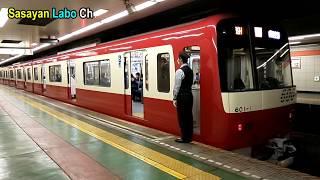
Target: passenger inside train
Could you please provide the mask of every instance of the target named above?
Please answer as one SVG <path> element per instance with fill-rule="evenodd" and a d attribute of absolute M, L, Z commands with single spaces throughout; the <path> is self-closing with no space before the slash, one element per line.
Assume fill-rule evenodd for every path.
<path fill-rule="evenodd" d="M 143 78 L 141 74 L 141 77 L 139 72 L 137 72 L 135 78 L 131 73 L 131 83 L 132 99 L 133 101 L 142 102 L 142 96 L 143 90 L 142 92 L 143 87 L 142 89 L 143 83 Z"/>

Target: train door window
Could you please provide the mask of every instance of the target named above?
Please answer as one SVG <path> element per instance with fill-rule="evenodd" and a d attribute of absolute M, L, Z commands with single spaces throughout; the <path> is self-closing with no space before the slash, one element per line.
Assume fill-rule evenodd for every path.
<path fill-rule="evenodd" d="M 18 69 L 17 72 L 17 79 L 22 79 L 22 74 L 21 69 Z"/>
<path fill-rule="evenodd" d="M 12 78 L 13 80 L 14 76 L 13 70 L 10 70 L 10 78 Z"/>
<path fill-rule="evenodd" d="M 70 96 L 72 100 L 75 100 L 76 96 L 76 66 L 74 61 L 69 61 L 67 62 L 68 66 L 68 84 L 70 85 L 70 89 L 69 90 Z"/>
<path fill-rule="evenodd" d="M 148 71 L 149 73 L 148 67 L 149 69 L 148 55 L 145 55 L 145 84 L 146 90 L 149 90 L 149 76 Z"/>
<path fill-rule="evenodd" d="M 162 53 L 157 55 L 157 83 L 158 91 L 161 92 L 168 93 L 170 90 L 170 70 L 169 66 L 170 62 L 170 57 L 169 53 Z"/>
<path fill-rule="evenodd" d="M 62 82 L 61 66 L 62 65 L 52 65 L 54 66 L 49 66 L 49 81 L 52 82 Z"/>
<path fill-rule="evenodd" d="M 24 67 L 23 70 L 23 80 L 26 81 L 26 73 Z"/>
<path fill-rule="evenodd" d="M 84 72 L 85 85 L 99 85 L 99 62 L 88 62 L 84 63 L 84 68 L 85 74 Z"/>
<path fill-rule="evenodd" d="M 189 67 L 192 69 L 193 73 L 193 83 L 192 87 L 193 101 L 193 111 L 194 131 L 192 131 L 196 134 L 200 134 L 200 58 L 200 46 L 188 46 L 190 47 L 185 47 L 184 50 L 190 57 L 188 63 Z"/>
<path fill-rule="evenodd" d="M 100 61 L 100 86 L 109 87 L 111 87 L 111 75 L 110 60 L 108 59 L 106 60 Z"/>
<path fill-rule="evenodd" d="M 36 67 L 34 67 L 34 80 L 37 81 L 38 81 L 38 68 Z"/>
<path fill-rule="evenodd" d="M 31 80 L 31 69 L 29 67 L 27 70 L 27 79 L 30 80 Z"/>
<path fill-rule="evenodd" d="M 135 116 L 143 118 L 144 117 L 143 92 L 144 87 L 143 86 L 143 63 L 145 51 L 132 51 L 130 55 L 130 59 L 131 83 L 131 88 L 132 108 L 132 115 Z"/>

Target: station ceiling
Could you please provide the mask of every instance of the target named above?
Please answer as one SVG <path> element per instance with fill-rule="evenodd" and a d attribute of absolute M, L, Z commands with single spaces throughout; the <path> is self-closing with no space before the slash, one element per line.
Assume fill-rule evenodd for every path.
<path fill-rule="evenodd" d="M 48 49 L 55 51 L 65 50 L 71 47 L 79 45 L 83 42 L 96 38 L 103 42 L 110 40 L 153 30 L 181 23 L 196 19 L 220 12 L 235 12 L 252 18 L 263 19 L 277 22 L 283 26 L 287 31 L 289 36 L 320 33 L 320 12 L 316 6 L 310 2 L 306 3 L 301 2 L 297 3 L 290 1 L 284 2 L 272 0 L 264 1 L 224 0 L 165 0 L 152 7 L 148 8 L 142 11 L 136 12 L 113 22 L 102 25 L 92 30 L 70 38 L 61 42 L 57 45 L 48 47 L 42 49 L 38 56 L 48 54 Z M 47 9 L 51 10 L 52 7 L 59 9 L 66 7 L 70 9 L 79 9 L 82 7 L 89 7 L 95 11 L 99 9 L 108 9 L 107 13 L 93 19 L 56 20 L 48 22 L 48 25 L 31 25 L 21 24 L 20 20 L 9 20 L 3 28 L 0 28 L 0 41 L 7 40 L 22 41 L 19 43 L 0 43 L 0 49 L 9 47 L 18 48 L 34 48 L 40 45 L 40 38 L 46 38 L 50 37 L 59 38 L 89 25 L 100 21 L 127 9 L 125 0 L 107 0 L 103 1 L 95 0 L 75 0 L 71 1 L 59 0 L 51 0 L 47 1 L 37 0 L 12 0 L 8 1 L 0 1 L 0 8 L 5 7 L 13 7 L 16 9 Z M 320 42 L 320 36 L 316 37 L 300 40 L 302 44 L 307 43 L 316 43 Z M 149 0 L 129 0 L 128 2 L 133 5 L 138 5 Z M 0 62 L 13 56 L 9 54 L 0 54 Z M 19 58 L 19 60 L 26 60 L 30 57 Z M 100 35 L 92 35 L 100 32 Z M 71 41 L 76 43 L 72 45 Z"/>

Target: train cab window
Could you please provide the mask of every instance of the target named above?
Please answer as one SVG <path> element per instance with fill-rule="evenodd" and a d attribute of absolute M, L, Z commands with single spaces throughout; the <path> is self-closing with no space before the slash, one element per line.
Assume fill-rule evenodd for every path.
<path fill-rule="evenodd" d="M 22 79 L 22 73 L 21 69 L 18 69 L 17 72 L 17 79 Z"/>
<path fill-rule="evenodd" d="M 170 61 L 170 57 L 169 53 L 162 53 L 157 55 L 157 83 L 158 91 L 161 92 L 168 93 L 170 90 L 170 65 L 169 67 Z"/>
<path fill-rule="evenodd" d="M 34 67 L 34 80 L 37 81 L 38 81 L 38 68 L 36 67 Z"/>
<path fill-rule="evenodd" d="M 29 67 L 27 70 L 27 79 L 30 80 L 31 80 L 31 69 Z"/>
<path fill-rule="evenodd" d="M 110 61 L 108 58 L 107 60 L 101 61 L 100 62 L 100 86 L 106 87 L 110 87 L 111 85 L 111 76 Z"/>
<path fill-rule="evenodd" d="M 263 29 L 265 30 L 262 38 L 254 38 L 254 50 L 256 57 L 256 67 L 258 75 L 258 79 L 259 89 L 274 89 L 292 86 L 291 66 L 290 59 L 289 45 L 286 38 L 287 38 L 283 31 L 276 29 L 273 27 L 264 27 Z"/>
<path fill-rule="evenodd" d="M 54 66 L 49 66 L 49 81 L 52 82 L 62 82 L 61 66 L 62 65 L 52 65 Z"/>
<path fill-rule="evenodd" d="M 84 72 L 85 85 L 99 85 L 99 62 L 88 62 L 84 63 L 84 70 L 85 74 Z"/>
<path fill-rule="evenodd" d="M 243 91 L 250 90 L 254 89 L 253 72 L 252 60 L 250 48 L 249 29 L 246 24 L 236 23 L 228 23 L 219 25 L 218 30 L 219 66 L 222 91 Z"/>

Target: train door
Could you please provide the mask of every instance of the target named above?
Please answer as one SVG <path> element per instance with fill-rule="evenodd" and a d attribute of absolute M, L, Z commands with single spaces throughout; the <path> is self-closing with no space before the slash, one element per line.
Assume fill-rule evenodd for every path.
<path fill-rule="evenodd" d="M 23 83 L 24 81 L 23 85 L 24 87 L 22 88 L 26 89 L 26 80 L 27 80 L 25 68 L 23 66 Z"/>
<path fill-rule="evenodd" d="M 124 65 L 125 71 L 124 70 L 125 76 L 125 84 L 126 88 L 125 93 L 126 95 L 130 94 L 131 98 L 130 99 L 126 98 L 126 106 L 127 110 L 126 111 L 128 115 L 131 111 L 131 115 L 136 117 L 143 118 L 144 118 L 144 113 L 143 92 L 144 88 L 143 85 L 144 85 L 143 81 L 144 63 L 143 65 L 144 57 L 147 51 L 139 50 L 137 51 L 133 51 L 125 53 L 124 57 L 125 61 L 125 67 Z M 131 107 L 127 105 L 131 104 Z"/>
<path fill-rule="evenodd" d="M 42 65 L 41 67 L 41 71 L 42 85 L 42 91 L 45 92 L 46 90 L 46 72 L 45 65 Z"/>
<path fill-rule="evenodd" d="M 192 87 L 193 101 L 193 109 L 194 133 L 196 134 L 200 134 L 200 47 L 198 46 L 191 46 L 184 49 L 190 56 L 189 61 L 188 63 L 193 72 L 193 76 L 194 78 Z"/>
<path fill-rule="evenodd" d="M 70 88 L 70 93 L 71 99 L 75 99 L 76 97 L 76 80 L 75 67 L 75 63 L 72 61 L 67 62 L 69 63 L 68 65 L 69 69 L 68 67 L 69 82 Z"/>

